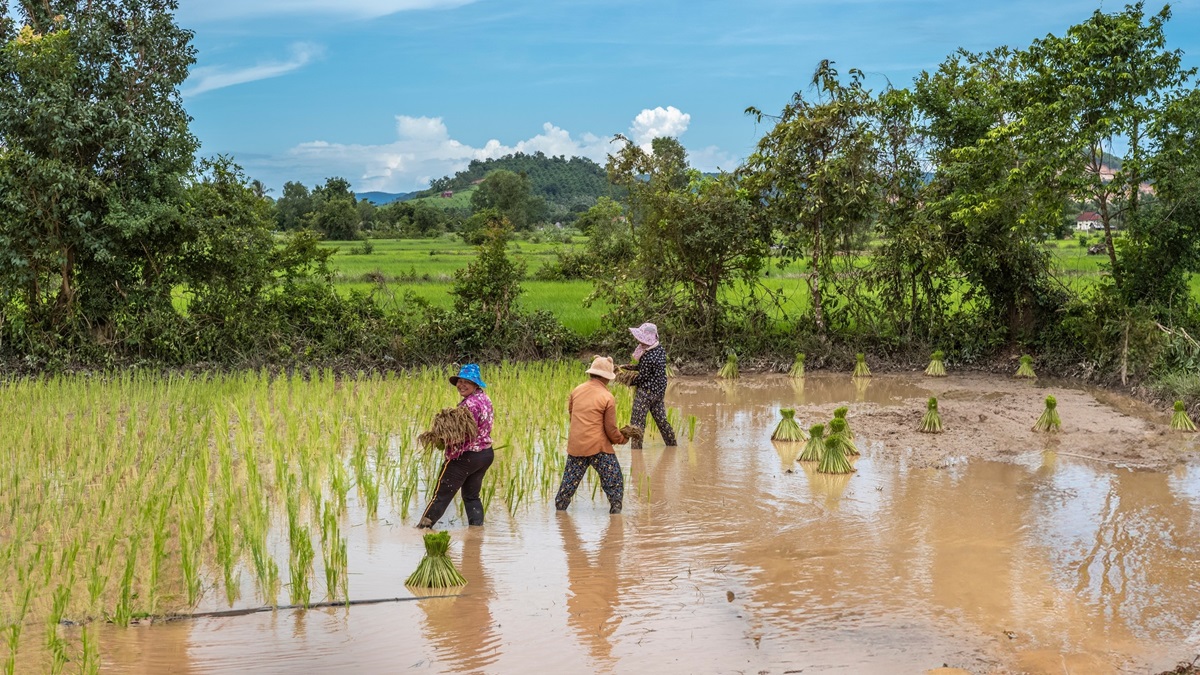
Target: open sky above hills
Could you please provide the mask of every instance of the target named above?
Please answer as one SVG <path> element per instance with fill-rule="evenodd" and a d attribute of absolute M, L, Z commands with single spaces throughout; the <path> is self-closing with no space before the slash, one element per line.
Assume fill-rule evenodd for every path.
<path fill-rule="evenodd" d="M 199 59 L 183 92 L 203 154 L 229 154 L 277 193 L 285 181 L 298 180 L 310 186 L 334 175 L 346 177 L 357 191 L 405 192 L 426 187 L 430 179 L 453 173 L 475 158 L 494 157 L 517 151 L 586 156 L 602 163 L 613 135 L 620 132 L 641 143 L 657 135 L 677 135 L 702 170 L 732 169 L 748 154 L 763 130 L 742 112 L 750 104 L 775 113 L 797 89 L 805 89 L 819 59 L 831 58 L 843 74 L 852 67 L 864 70 L 873 89 L 908 86 L 920 70 L 933 69 L 958 47 L 977 52 L 1005 44 L 1017 47 L 1085 20 L 1096 9 L 1118 12 L 1123 4 L 1076 0 L 991 2 L 876 0 L 746 0 L 735 2 L 575 0 L 184 0 L 177 20 L 194 32 Z M 1167 27 L 1169 47 L 1185 50 L 1187 65 L 1200 65 L 1200 0 L 1173 3 L 1174 17 Z"/>

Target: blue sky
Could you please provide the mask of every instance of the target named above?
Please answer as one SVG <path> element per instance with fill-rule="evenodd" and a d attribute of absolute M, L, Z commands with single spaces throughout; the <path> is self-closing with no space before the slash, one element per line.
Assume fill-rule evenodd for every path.
<path fill-rule="evenodd" d="M 865 71 L 872 87 L 907 86 L 921 70 L 933 69 L 959 46 L 975 52 L 1006 44 L 1017 47 L 1086 19 L 1097 8 L 1118 12 L 1124 4 L 1063 0 L 988 2 L 876 0 L 742 0 L 738 2 L 646 0 L 183 0 L 177 21 L 195 32 L 198 60 L 183 92 L 204 155 L 229 154 L 277 193 L 285 181 L 297 180 L 311 186 L 330 176 L 345 176 L 357 191 L 405 192 L 426 187 L 429 180 L 461 169 L 473 158 L 495 157 L 518 150 L 588 156 L 602 164 L 613 134 L 622 133 L 642 143 L 656 135 L 677 135 L 701 170 L 734 169 L 764 131 L 742 112 L 751 104 L 773 113 L 807 83 L 818 60 L 830 57 L 843 73 L 853 66 Z M 1200 0 L 1173 3 L 1174 18 L 1168 25 L 1168 47 L 1185 50 L 1187 65 L 1200 65 Z"/>

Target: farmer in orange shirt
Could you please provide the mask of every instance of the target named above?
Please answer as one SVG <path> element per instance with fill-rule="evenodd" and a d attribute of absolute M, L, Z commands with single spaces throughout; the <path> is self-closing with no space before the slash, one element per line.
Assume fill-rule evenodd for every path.
<path fill-rule="evenodd" d="M 556 510 L 562 511 L 567 509 L 588 467 L 594 467 L 601 479 L 601 486 L 610 502 L 610 514 L 621 514 L 623 502 L 623 474 L 613 449 L 613 444 L 624 444 L 629 440 L 619 429 L 616 423 L 616 402 L 608 387 L 616 375 L 612 358 L 596 356 L 587 372 L 591 379 L 572 390 L 569 400 L 570 423 L 567 448 L 568 456 L 559 490 L 555 499 Z"/>

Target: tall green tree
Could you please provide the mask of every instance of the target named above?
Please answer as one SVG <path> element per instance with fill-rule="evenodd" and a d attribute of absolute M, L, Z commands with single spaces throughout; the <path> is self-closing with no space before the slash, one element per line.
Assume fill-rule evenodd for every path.
<path fill-rule="evenodd" d="M 811 100 L 798 91 L 778 116 L 772 117 L 753 107 L 746 111 L 760 122 L 771 118 L 775 123 L 760 141 L 742 169 L 745 184 L 765 207 L 781 234 L 782 254 L 789 259 L 810 258 L 812 267 L 808 276 L 814 324 L 819 335 L 824 336 L 827 328 L 826 289 L 831 280 L 833 255 L 839 241 L 847 241 L 852 233 L 867 224 L 877 197 L 876 154 L 873 121 L 874 99 L 862 84 L 863 73 L 851 68 L 848 82 L 842 82 L 833 62 L 824 59 L 817 67 L 810 82 L 816 93 Z"/>
<path fill-rule="evenodd" d="M 516 230 L 524 230 L 545 216 L 545 203 L 541 198 L 533 195 L 531 181 L 524 175 L 501 169 L 492 172 L 480 183 L 472 196 L 471 204 L 474 211 L 482 211 L 493 208 L 503 215 Z"/>
<path fill-rule="evenodd" d="M 315 188 L 312 193 L 312 208 L 307 217 L 307 225 L 332 240 L 352 240 L 357 239 L 362 228 L 362 218 L 355 194 L 351 191 L 349 181 L 340 177 L 331 177 L 322 185 Z"/>
<path fill-rule="evenodd" d="M 196 144 L 178 92 L 195 57 L 191 33 L 175 24 L 176 0 L 98 0 L 84 4 L 68 0 L 0 0 L 0 252 L 0 286 L 17 289 L 33 325 L 54 336 L 88 330 L 101 337 L 110 330 L 115 312 L 170 304 L 170 290 L 161 278 L 188 234 L 179 208 L 184 179 L 191 167 Z"/>
<path fill-rule="evenodd" d="M 307 187 L 300 182 L 289 181 L 284 184 L 282 194 L 276 203 L 276 215 L 278 228 L 283 231 L 297 230 L 306 227 L 306 220 L 313 207 L 312 197 Z"/>

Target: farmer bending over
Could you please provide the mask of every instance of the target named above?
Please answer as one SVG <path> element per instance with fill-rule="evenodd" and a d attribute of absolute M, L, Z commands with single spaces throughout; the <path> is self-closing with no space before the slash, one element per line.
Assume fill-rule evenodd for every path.
<path fill-rule="evenodd" d="M 484 522 L 484 511 L 480 493 L 484 477 L 494 458 L 491 437 L 493 418 L 492 402 L 483 390 L 486 386 L 481 377 L 478 364 L 465 364 L 457 375 L 449 378 L 450 383 L 456 387 L 461 398 L 458 406 L 468 409 L 474 418 L 478 432 L 474 439 L 459 445 L 446 447 L 444 452 L 445 462 L 439 475 L 433 497 L 417 526 L 419 528 L 433 528 L 460 489 L 469 525 L 482 526 Z"/>
<path fill-rule="evenodd" d="M 587 372 L 591 376 L 588 381 L 574 388 L 569 397 L 570 422 L 567 448 L 568 456 L 559 490 L 555 499 L 556 509 L 560 511 L 567 509 L 588 467 L 593 467 L 600 477 L 601 486 L 609 500 L 611 514 L 621 514 L 623 502 L 623 474 L 613 449 L 613 444 L 623 444 L 629 440 L 618 428 L 616 422 L 616 402 L 608 387 L 615 376 L 612 358 L 596 356 Z"/>

